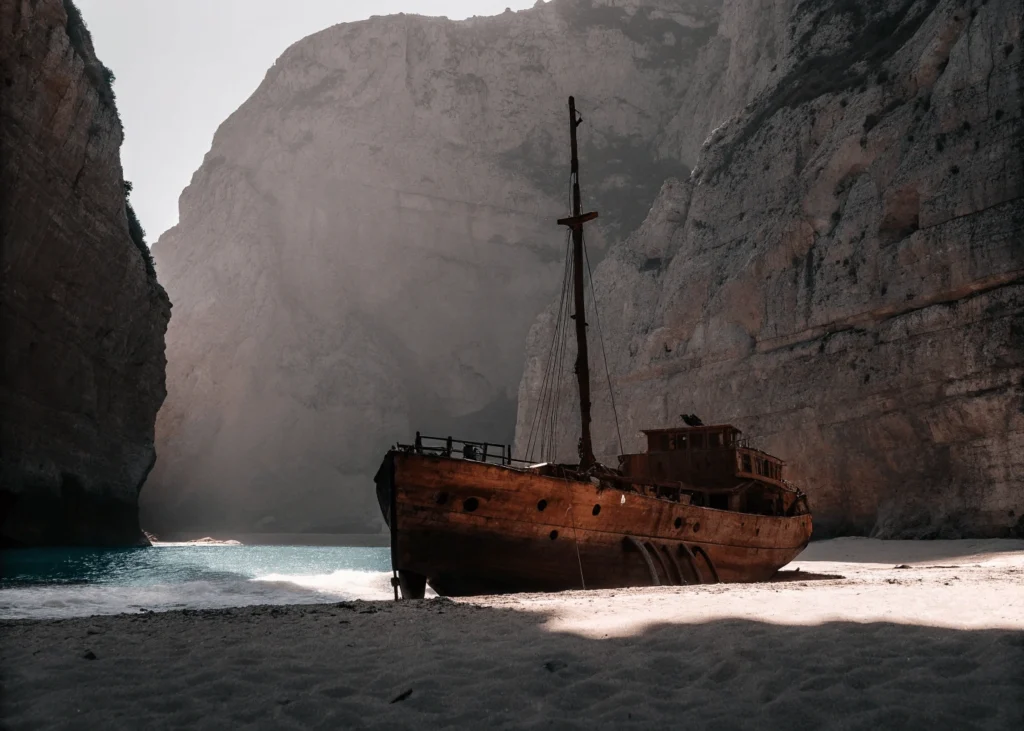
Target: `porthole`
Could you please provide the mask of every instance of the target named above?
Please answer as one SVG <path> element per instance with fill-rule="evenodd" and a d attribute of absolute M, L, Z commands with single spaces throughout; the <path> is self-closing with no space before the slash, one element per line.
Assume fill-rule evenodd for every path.
<path fill-rule="evenodd" d="M 549 539 L 553 540 L 557 539 L 558 535 L 558 531 L 556 530 L 552 530 L 549 535 Z"/>
<path fill-rule="evenodd" d="M 479 507 L 479 503 L 478 499 L 474 497 L 466 498 L 463 503 L 463 507 L 466 512 L 471 512 L 475 511 Z"/>
<path fill-rule="evenodd" d="M 700 524 L 701 523 L 697 522 L 693 524 L 693 532 L 699 532 L 700 528 Z"/>
<path fill-rule="evenodd" d="M 676 529 L 680 529 L 682 526 L 682 519 L 677 517 L 674 522 L 674 525 Z"/>
<path fill-rule="evenodd" d="M 547 502 L 545 499 L 541 499 L 537 504 L 537 510 L 541 512 L 543 512 L 547 506 Z"/>
<path fill-rule="evenodd" d="M 439 492 L 436 496 L 435 500 L 438 505 L 443 505 L 447 502 L 448 498 L 448 492 Z"/>
<path fill-rule="evenodd" d="M 593 516 L 597 516 L 599 515 L 601 511 L 601 507 L 599 504 L 595 504 L 593 508 L 592 513 Z"/>

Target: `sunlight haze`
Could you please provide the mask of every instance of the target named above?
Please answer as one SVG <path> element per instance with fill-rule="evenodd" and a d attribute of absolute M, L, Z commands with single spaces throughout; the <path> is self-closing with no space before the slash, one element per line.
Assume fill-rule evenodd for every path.
<path fill-rule="evenodd" d="M 209 150 L 216 128 L 252 94 L 276 59 L 294 42 L 335 24 L 403 12 L 460 19 L 532 7 L 536 0 L 300 0 L 285 4 L 270 0 L 77 0 L 101 59 L 116 74 L 115 91 L 126 138 L 121 151 L 125 179 L 133 181 L 132 203 L 152 244 L 178 220 L 178 197 Z"/>

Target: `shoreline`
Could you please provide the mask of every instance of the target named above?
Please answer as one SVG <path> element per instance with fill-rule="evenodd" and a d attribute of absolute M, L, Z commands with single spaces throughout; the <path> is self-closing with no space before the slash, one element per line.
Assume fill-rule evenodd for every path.
<path fill-rule="evenodd" d="M 152 542 L 155 547 L 166 544 L 213 545 L 281 546 L 379 547 L 390 547 L 390 536 L 386 534 L 333 534 L 311 533 L 234 533 L 189 531 L 181 533 L 170 533 L 157 536 Z M 210 538 L 214 540 L 204 540 Z"/>

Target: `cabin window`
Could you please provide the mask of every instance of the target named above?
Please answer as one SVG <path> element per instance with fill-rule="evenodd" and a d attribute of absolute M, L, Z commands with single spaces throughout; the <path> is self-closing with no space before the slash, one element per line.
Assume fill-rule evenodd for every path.
<path fill-rule="evenodd" d="M 714 448 L 721 446 L 721 437 L 720 433 L 712 433 L 708 435 L 709 437 L 709 447 Z"/>
<path fill-rule="evenodd" d="M 751 466 L 751 459 L 749 454 L 743 454 L 742 457 L 742 470 L 748 473 L 752 471 Z"/>
<path fill-rule="evenodd" d="M 694 434 L 692 436 L 691 443 L 694 449 L 702 449 L 704 445 L 704 434 Z"/>

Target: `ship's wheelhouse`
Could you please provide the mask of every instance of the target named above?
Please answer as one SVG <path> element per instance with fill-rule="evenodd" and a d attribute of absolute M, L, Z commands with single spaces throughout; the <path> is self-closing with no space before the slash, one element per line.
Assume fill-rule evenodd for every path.
<path fill-rule="evenodd" d="M 784 461 L 748 446 L 740 430 L 730 425 L 705 426 L 649 430 L 643 432 L 647 439 L 647 450 L 645 454 L 625 456 L 635 459 L 636 466 L 644 468 L 651 479 L 685 480 L 687 476 L 730 481 L 736 476 L 782 483 Z"/>
<path fill-rule="evenodd" d="M 634 480 L 663 485 L 678 485 L 694 504 L 720 509 L 763 514 L 788 513 L 796 493 L 786 486 L 783 476 L 784 461 L 749 446 L 739 429 L 727 424 L 716 425 L 682 427 L 642 431 L 647 439 L 647 452 L 623 455 L 619 458 L 621 474 Z"/>

